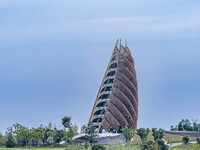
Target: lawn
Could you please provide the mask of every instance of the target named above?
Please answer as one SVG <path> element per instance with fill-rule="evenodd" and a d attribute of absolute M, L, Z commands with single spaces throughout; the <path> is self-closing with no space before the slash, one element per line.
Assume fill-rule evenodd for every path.
<path fill-rule="evenodd" d="M 139 150 L 139 147 L 135 145 L 125 145 L 127 146 L 118 144 L 116 145 L 111 145 L 106 147 L 106 150 Z M 186 146 L 186 147 L 182 145 L 174 147 L 175 148 L 171 148 L 168 150 L 184 150 L 182 149 L 189 150 L 200 150 L 200 144 L 190 144 Z M 65 148 L 55 148 L 51 147 L 53 148 L 26 148 L 28 149 L 24 148 L 0 148 L 0 150 L 65 150 Z M 76 147 L 72 147 L 68 150 L 84 150 L 84 148 L 80 149 L 79 148 L 75 146 Z"/>
<path fill-rule="evenodd" d="M 64 147 L 60 148 L 55 148 L 51 147 L 53 148 L 26 148 L 28 149 L 24 148 L 0 148 L 0 150 L 65 150 L 65 148 Z"/>
<path fill-rule="evenodd" d="M 181 135 L 177 135 L 169 134 L 165 133 L 164 135 L 164 139 L 169 143 L 182 142 L 182 140 L 183 136 Z M 138 135 L 134 135 L 133 140 L 134 143 L 140 143 L 141 141 Z M 153 141 L 154 139 L 152 135 L 152 132 L 151 132 L 148 134 L 147 141 Z M 189 137 L 190 139 L 190 141 L 196 141 L 196 137 Z"/>
<path fill-rule="evenodd" d="M 183 145 L 177 146 L 171 149 L 174 150 L 185 150 L 183 149 L 188 150 L 200 150 L 200 144 L 190 144 L 186 146 Z"/>

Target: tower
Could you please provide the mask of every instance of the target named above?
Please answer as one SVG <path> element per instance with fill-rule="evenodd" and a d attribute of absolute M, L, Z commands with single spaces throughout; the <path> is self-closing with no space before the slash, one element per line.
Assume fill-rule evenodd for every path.
<path fill-rule="evenodd" d="M 137 126 L 138 114 L 138 90 L 136 74 L 134 62 L 129 49 L 125 43 L 125 47 L 121 45 L 121 39 L 118 45 L 118 40 L 115 46 L 110 60 L 104 76 L 93 107 L 91 115 L 89 121 L 89 125 L 95 126 L 98 132 L 102 132 L 102 130 L 117 133 L 121 132 L 121 129 L 125 127 L 134 128 L 134 130 Z"/>

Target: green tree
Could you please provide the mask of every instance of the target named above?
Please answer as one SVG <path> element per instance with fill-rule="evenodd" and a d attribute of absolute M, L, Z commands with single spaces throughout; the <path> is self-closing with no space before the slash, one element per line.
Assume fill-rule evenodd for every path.
<path fill-rule="evenodd" d="M 85 140 L 85 145 L 86 147 L 88 141 L 91 145 L 92 148 L 93 143 L 97 143 L 96 142 L 95 138 L 97 134 L 95 130 L 96 130 L 96 127 L 92 125 L 91 125 L 86 128 L 86 132 L 84 133 L 86 133 Z"/>
<path fill-rule="evenodd" d="M 6 141 L 5 136 L 2 135 L 4 134 L 0 133 L 0 146 L 6 145 L 5 144 L 5 139 Z"/>
<path fill-rule="evenodd" d="M 135 133 L 135 130 L 134 129 L 125 127 L 125 128 L 122 129 L 122 132 L 126 140 L 126 142 L 132 141 L 131 140 L 133 137 Z"/>
<path fill-rule="evenodd" d="M 182 138 L 184 145 L 187 145 L 189 142 L 189 137 L 187 136 L 183 136 L 183 140 Z"/>
<path fill-rule="evenodd" d="M 66 128 L 70 128 L 72 124 L 71 121 L 71 117 L 69 116 L 64 116 L 62 119 L 62 125 Z"/>
<path fill-rule="evenodd" d="M 144 128 L 140 128 L 136 130 L 136 133 L 140 138 L 143 143 L 147 140 L 147 137 L 150 131 L 147 127 L 146 129 Z"/>
<path fill-rule="evenodd" d="M 28 146 L 28 144 L 30 140 L 31 136 L 30 138 L 30 130 L 26 127 L 23 126 L 23 125 L 16 123 L 18 124 L 14 124 L 13 126 L 13 130 L 14 128 L 13 133 L 15 134 L 18 147 L 19 146 Z"/>
<path fill-rule="evenodd" d="M 5 136 L 6 138 L 5 145 L 7 148 L 11 148 L 15 146 L 15 140 L 13 134 L 12 128 L 8 128 L 6 133 Z"/>
<path fill-rule="evenodd" d="M 38 146 L 39 147 L 41 145 L 42 141 L 42 135 L 43 137 L 42 132 L 43 131 L 39 128 L 32 128 L 30 131 L 31 137 L 30 142 L 32 146 Z"/>
<path fill-rule="evenodd" d="M 157 141 L 158 139 L 162 140 L 164 135 L 164 130 L 160 128 L 160 129 L 157 130 L 157 128 L 152 128 L 152 134 L 154 138 L 154 141 Z"/>
<path fill-rule="evenodd" d="M 52 144 L 53 142 L 53 136 L 54 132 L 51 125 L 50 123 L 48 126 L 39 125 L 41 126 L 38 128 L 41 133 L 42 133 L 41 137 L 42 145 L 46 146 Z"/>
<path fill-rule="evenodd" d="M 63 125 L 65 129 L 64 138 L 62 139 L 64 139 L 66 143 L 70 143 L 71 139 L 76 135 L 78 134 L 78 127 L 77 126 L 72 124 L 71 121 L 71 117 L 69 116 L 64 116 L 62 119 L 62 125 Z"/>
<path fill-rule="evenodd" d="M 164 144 L 166 143 L 161 139 L 157 139 L 156 142 L 158 145 L 158 150 L 168 150 L 168 146 Z"/>
<path fill-rule="evenodd" d="M 81 133 L 85 133 L 85 131 L 87 127 L 86 125 L 82 125 L 81 129 Z"/>
<path fill-rule="evenodd" d="M 200 138 L 196 138 L 198 144 L 200 144 Z"/>
<path fill-rule="evenodd" d="M 61 129 L 60 130 L 56 128 L 55 127 L 54 132 L 53 139 L 55 144 L 58 145 L 59 145 L 59 144 L 63 138 L 65 134 L 65 131 Z"/>

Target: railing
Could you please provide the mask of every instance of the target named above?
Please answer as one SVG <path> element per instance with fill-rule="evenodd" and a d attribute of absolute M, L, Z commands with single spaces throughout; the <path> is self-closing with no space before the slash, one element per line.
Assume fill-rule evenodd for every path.
<path fill-rule="evenodd" d="M 105 87 L 113 86 L 113 83 L 108 83 L 110 84 L 105 84 L 100 88 L 103 89 Z"/>
<path fill-rule="evenodd" d="M 101 125 L 101 122 L 97 123 L 92 123 L 92 125 L 97 126 Z"/>
<path fill-rule="evenodd" d="M 102 91 L 100 94 L 100 95 L 109 94 L 112 92 L 110 91 Z"/>
<path fill-rule="evenodd" d="M 109 98 L 103 98 L 105 99 L 100 99 L 96 102 L 100 103 L 98 102 L 104 102 L 109 101 Z"/>
<path fill-rule="evenodd" d="M 101 114 L 99 115 L 93 115 L 93 116 L 92 120 L 96 118 L 101 118 L 105 115 L 103 114 L 104 115 Z"/>
<path fill-rule="evenodd" d="M 112 60 L 110 64 L 117 63 L 118 63 L 118 60 Z"/>
<path fill-rule="evenodd" d="M 108 79 L 114 79 L 115 78 L 115 74 L 114 76 L 108 76 L 104 78 L 104 82 Z"/>
<path fill-rule="evenodd" d="M 107 108 L 107 106 L 103 106 L 105 107 L 97 107 L 96 106 L 95 111 L 102 110 Z"/>
<path fill-rule="evenodd" d="M 118 69 L 116 68 L 111 68 L 107 70 L 107 74 L 108 73 L 112 71 L 116 71 Z"/>

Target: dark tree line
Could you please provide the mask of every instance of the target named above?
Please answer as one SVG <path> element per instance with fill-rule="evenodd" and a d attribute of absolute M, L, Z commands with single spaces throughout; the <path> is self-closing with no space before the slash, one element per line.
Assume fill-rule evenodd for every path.
<path fill-rule="evenodd" d="M 193 131 L 200 132 L 200 125 L 197 121 L 197 120 L 192 122 L 192 123 L 187 119 L 183 119 L 177 124 L 179 125 L 169 127 L 171 128 L 171 131 Z"/>
<path fill-rule="evenodd" d="M 62 123 L 63 127 L 57 128 L 59 127 L 54 126 L 50 123 L 47 125 L 40 125 L 39 127 L 35 128 L 29 128 L 17 123 L 8 128 L 5 134 L 6 135 L 4 135 L 0 133 L 0 146 L 12 147 L 25 146 L 36 146 L 40 147 L 41 146 L 58 145 L 61 143 L 66 144 L 71 142 L 72 137 L 78 134 L 78 127 L 75 125 L 71 123 L 71 117 L 63 117 L 62 119 Z"/>

